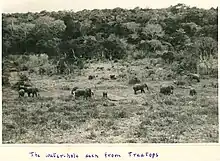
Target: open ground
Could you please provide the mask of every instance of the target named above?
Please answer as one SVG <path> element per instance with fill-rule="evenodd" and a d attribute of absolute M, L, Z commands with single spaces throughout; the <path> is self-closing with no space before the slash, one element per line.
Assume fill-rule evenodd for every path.
<path fill-rule="evenodd" d="M 32 83 L 40 89 L 40 97 L 30 97 L 18 98 L 18 92 L 7 87 L 3 87 L 2 112 L 3 110 L 3 143 L 199 143 L 218 142 L 218 102 L 217 89 L 210 85 L 218 80 L 214 78 L 203 78 L 200 82 L 192 81 L 192 87 L 196 89 L 198 95 L 192 96 L 189 95 L 189 88 L 175 86 L 174 94 L 170 95 L 163 95 L 159 93 L 160 85 L 168 83 L 173 84 L 173 79 L 164 80 L 164 77 L 169 69 L 154 67 L 148 60 L 144 59 L 130 64 L 121 61 L 113 63 L 105 62 L 88 63 L 86 68 L 77 73 L 68 75 L 39 76 L 35 73 L 28 75 Z M 149 91 L 145 90 L 146 93 L 139 93 L 135 95 L 131 85 L 128 82 L 132 70 L 140 80 L 149 86 Z M 82 98 L 76 100 L 71 93 L 71 89 L 76 86 L 79 87 L 90 87 L 95 95 L 87 100 Z M 17 73 L 13 72 L 9 74 L 11 83 L 17 79 Z M 102 91 L 108 91 L 108 96 L 111 100 L 102 99 Z M 109 78 L 109 74 L 115 74 L 117 79 L 113 80 Z M 88 75 L 98 75 L 94 79 L 89 80 Z M 148 76 L 149 70 L 155 70 L 155 74 Z M 104 70 L 97 70 L 97 67 L 104 67 Z M 147 65 L 151 69 L 146 69 Z"/>

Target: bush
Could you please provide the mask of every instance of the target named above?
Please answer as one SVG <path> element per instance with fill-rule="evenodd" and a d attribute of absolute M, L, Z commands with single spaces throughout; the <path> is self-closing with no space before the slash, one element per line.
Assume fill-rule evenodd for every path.
<path fill-rule="evenodd" d="M 132 77 L 131 80 L 130 78 L 128 84 L 136 84 L 141 82 L 140 79 L 136 77 Z"/>
<path fill-rule="evenodd" d="M 145 58 L 146 54 L 142 51 L 140 50 L 138 51 L 132 52 L 132 58 L 136 60 L 138 59 L 142 59 Z"/>

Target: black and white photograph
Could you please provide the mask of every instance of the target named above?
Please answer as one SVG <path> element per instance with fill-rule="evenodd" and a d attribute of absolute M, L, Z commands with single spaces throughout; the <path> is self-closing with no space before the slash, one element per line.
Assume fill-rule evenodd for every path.
<path fill-rule="evenodd" d="M 186 1 L 177 2 L 173 0 L 161 1 L 157 0 L 151 1 L 138 0 L 134 1 L 116 0 L 107 1 L 93 0 L 52 0 L 21 0 L 17 1 L 7 0 L 3 6 L 2 17 L 2 135 L 2 144 L 80 144 L 103 143 L 218 143 L 219 136 L 218 93 L 218 8 L 217 1 L 212 0 L 200 1 Z"/>

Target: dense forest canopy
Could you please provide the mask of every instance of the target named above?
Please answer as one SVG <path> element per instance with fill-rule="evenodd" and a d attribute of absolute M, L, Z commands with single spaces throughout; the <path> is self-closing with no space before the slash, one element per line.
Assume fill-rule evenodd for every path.
<path fill-rule="evenodd" d="M 176 59 L 183 61 L 183 56 L 189 64 L 187 57 L 190 61 L 192 57 L 198 60 L 207 60 L 211 57 L 217 58 L 218 24 L 218 8 L 202 9 L 194 7 L 190 7 L 183 4 L 178 4 L 164 9 L 145 9 L 137 7 L 133 9 L 124 9 L 120 8 L 110 9 L 104 9 L 84 10 L 76 12 L 68 11 L 49 12 L 45 11 L 38 13 L 34 13 L 30 12 L 26 13 L 3 14 L 2 18 L 3 42 L 3 57 L 9 55 L 35 54 L 46 53 L 50 57 L 65 53 L 70 59 L 74 56 L 87 59 L 95 58 L 116 59 L 126 58 L 131 55 L 141 58 L 148 56 L 156 56 L 166 51 L 173 51 L 176 55 Z"/>

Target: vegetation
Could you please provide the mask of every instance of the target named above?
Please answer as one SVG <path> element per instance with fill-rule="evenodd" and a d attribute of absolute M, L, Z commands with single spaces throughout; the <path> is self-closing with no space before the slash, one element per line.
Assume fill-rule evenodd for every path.
<path fill-rule="evenodd" d="M 150 142 L 158 143 L 191 142 L 218 142 L 218 111 L 216 82 L 218 77 L 217 49 L 218 39 L 218 8 L 202 9 L 195 7 L 191 8 L 183 4 L 178 4 L 164 9 L 149 9 L 135 8 L 130 10 L 120 8 L 97 10 L 85 10 L 77 12 L 67 11 L 50 12 L 44 11 L 37 13 L 24 13 L 2 14 L 3 52 L 3 143 L 91 143 Z M 184 87 L 175 86 L 174 94 L 169 96 L 159 94 L 160 84 L 172 83 L 174 79 L 185 79 L 187 73 L 198 73 L 202 78 L 201 82 L 189 82 L 196 90 L 198 94 L 190 97 L 188 86 Z M 18 98 L 17 89 L 26 82 L 39 88 L 41 97 L 35 98 Z M 95 95 L 89 100 L 77 100 L 69 93 L 74 86 L 81 87 L 91 87 Z M 132 87 L 135 83 L 148 83 L 149 92 L 134 95 Z M 102 91 L 107 91 L 112 100 L 106 100 L 102 98 Z M 112 80 L 108 77 L 112 74 L 116 75 L 116 79 Z M 88 75 L 95 75 L 93 79 L 89 80 Z"/>
<path fill-rule="evenodd" d="M 217 44 L 218 32 L 217 19 L 218 9 L 211 8 L 210 10 L 200 9 L 195 7 L 191 8 L 183 4 L 179 4 L 165 9 L 145 9 L 137 8 L 128 10 L 120 8 L 99 10 L 95 9 L 91 11 L 87 10 L 76 12 L 65 11 L 53 12 L 49 12 L 43 11 L 39 13 L 33 13 L 29 12 L 24 14 L 23 13 L 3 14 L 3 56 L 20 54 L 28 55 L 32 53 L 46 53 L 49 57 L 58 56 L 62 53 L 66 53 L 68 60 L 75 61 L 74 57 L 89 59 L 95 58 L 120 59 L 126 58 L 130 55 L 141 58 L 149 56 L 156 57 L 156 53 L 160 53 L 169 50 L 174 51 L 177 57 L 177 61 L 181 61 L 183 56 L 186 62 L 192 59 L 191 57 L 195 58 L 194 64 L 204 61 L 210 61 L 210 56 L 217 57 Z M 181 67 L 187 70 L 193 70 L 194 65 L 189 65 L 183 63 Z M 136 55 L 131 55 L 136 52 Z"/>

